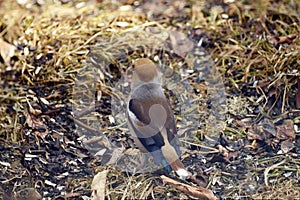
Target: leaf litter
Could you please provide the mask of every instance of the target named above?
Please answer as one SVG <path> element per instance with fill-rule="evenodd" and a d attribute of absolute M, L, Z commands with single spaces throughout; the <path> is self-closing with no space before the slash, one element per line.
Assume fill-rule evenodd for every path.
<path fill-rule="evenodd" d="M 113 96 L 120 96 L 111 89 L 111 83 L 118 80 L 120 74 L 125 73 L 132 59 L 147 56 L 154 58 L 157 52 L 146 52 L 142 49 L 134 52 L 126 52 L 126 48 L 116 48 L 126 45 L 140 35 L 117 36 L 137 26 L 154 32 L 162 28 L 183 33 L 197 42 L 201 40 L 201 44 L 209 54 L 223 78 L 227 100 L 225 124 L 223 131 L 217 139 L 213 138 L 213 146 L 209 141 L 208 127 L 209 120 L 204 107 L 207 103 L 207 88 L 201 82 L 193 80 L 193 71 L 184 71 L 192 74 L 186 78 L 200 97 L 198 108 L 202 111 L 199 130 L 192 130 L 194 137 L 192 141 L 185 140 L 186 150 L 182 156 L 185 166 L 199 179 L 203 179 L 207 188 L 220 198 L 252 198 L 283 199 L 299 197 L 299 158 L 300 152 L 299 121 L 299 58 L 300 6 L 298 1 L 265 1 L 261 3 L 254 1 L 151 1 L 145 3 L 141 1 L 34 1 L 1 1 L 0 39 L 1 43 L 0 74 L 0 99 L 1 103 L 0 112 L 1 184 L 0 195 L 9 199 L 33 196 L 37 199 L 43 197 L 47 199 L 85 199 L 91 196 L 92 180 L 97 171 L 109 170 L 106 176 L 105 197 L 110 199 L 121 198 L 190 198 L 189 194 L 181 191 L 169 184 L 165 184 L 157 173 L 135 174 L 122 173 L 112 166 L 103 166 L 104 160 L 110 161 L 112 157 L 104 153 L 94 156 L 86 148 L 80 135 L 75 132 L 76 124 L 86 131 L 95 131 L 128 151 L 134 147 L 123 126 L 117 127 L 113 124 L 110 102 Z M 95 53 L 94 59 L 100 54 L 112 63 L 117 59 L 122 60 L 122 66 L 114 65 L 106 66 L 99 71 L 98 100 L 94 110 L 83 110 L 78 119 L 72 115 L 73 87 L 78 74 L 83 77 L 90 74 L 80 74 L 86 63 L 86 57 L 91 53 Z M 182 57 L 189 49 L 189 45 L 181 47 L 175 42 L 183 36 L 173 34 L 171 39 L 174 48 Z M 169 54 L 169 64 L 183 70 L 186 65 L 178 65 L 181 60 Z M 109 51 L 89 51 L 99 44 L 98 50 L 111 40 L 115 40 Z M 95 140 L 107 151 L 111 150 L 106 140 Z M 99 129 L 94 130 L 90 122 L 95 120 L 102 125 Z M 176 114 L 176 99 L 169 95 Z M 86 89 L 90 86 L 82 81 L 81 87 Z M 171 173 L 171 179 L 178 180 Z M 179 122 L 182 116 L 176 116 Z M 160 38 L 166 37 L 162 32 Z M 97 153 L 103 149 L 96 149 Z"/>

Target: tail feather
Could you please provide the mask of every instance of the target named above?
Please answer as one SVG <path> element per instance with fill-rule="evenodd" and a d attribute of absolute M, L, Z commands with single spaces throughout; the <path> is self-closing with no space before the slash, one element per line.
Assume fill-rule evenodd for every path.
<path fill-rule="evenodd" d="M 161 147 L 162 153 L 170 165 L 171 167 L 177 174 L 181 179 L 185 179 L 188 178 L 189 174 L 182 162 L 181 163 L 180 158 L 176 150 L 176 146 L 171 145 L 167 137 L 166 130 L 165 128 L 162 132 L 161 132 L 164 139 L 164 146 Z"/>

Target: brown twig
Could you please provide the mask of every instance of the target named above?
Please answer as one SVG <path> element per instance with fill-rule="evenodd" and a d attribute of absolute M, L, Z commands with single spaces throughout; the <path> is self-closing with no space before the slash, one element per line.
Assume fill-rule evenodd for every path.
<path fill-rule="evenodd" d="M 68 118 L 72 120 L 78 125 L 84 128 L 89 131 L 96 133 L 99 133 L 100 131 L 91 127 L 77 119 L 75 119 L 72 115 L 68 115 Z"/>
<path fill-rule="evenodd" d="M 162 174 L 161 178 L 164 182 L 172 185 L 178 189 L 179 190 L 185 193 L 194 197 L 199 198 L 205 200 L 214 200 L 218 199 L 213 193 L 212 191 L 202 187 L 198 186 L 193 186 L 182 183 L 174 180 L 170 178 L 163 175 Z"/>
<path fill-rule="evenodd" d="M 92 104 L 92 105 L 80 111 L 76 111 L 74 112 L 74 116 L 76 116 L 78 118 L 83 116 L 84 115 L 91 113 L 93 111 L 95 111 L 95 109 L 102 106 L 102 103 L 98 102 L 96 104 Z"/>

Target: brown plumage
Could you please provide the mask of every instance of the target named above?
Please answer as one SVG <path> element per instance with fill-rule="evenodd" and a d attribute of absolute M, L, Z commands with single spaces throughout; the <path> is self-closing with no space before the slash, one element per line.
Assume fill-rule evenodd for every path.
<path fill-rule="evenodd" d="M 171 170 L 169 166 L 183 179 L 188 178 L 188 173 L 180 159 L 180 153 L 174 116 L 169 102 L 165 96 L 161 84 L 161 76 L 155 64 L 150 60 L 146 58 L 142 58 L 135 61 L 130 96 L 127 107 L 128 111 L 127 118 L 128 116 L 128 123 L 131 133 L 136 144 L 142 152 L 150 152 L 152 155 L 156 164 L 161 164 L 170 172 Z"/>

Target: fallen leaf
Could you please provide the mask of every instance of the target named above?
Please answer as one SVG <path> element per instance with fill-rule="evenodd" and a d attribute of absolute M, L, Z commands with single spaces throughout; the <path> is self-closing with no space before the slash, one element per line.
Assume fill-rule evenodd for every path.
<path fill-rule="evenodd" d="M 5 63 L 8 67 L 7 70 L 10 70 L 10 61 L 11 59 L 14 55 L 16 48 L 16 47 L 6 42 L 0 38 L 0 54 Z"/>
<path fill-rule="evenodd" d="M 91 200 L 104 200 L 105 198 L 105 193 L 106 179 L 108 171 L 107 169 L 96 174 L 93 179 L 91 187 L 92 191 Z"/>
<path fill-rule="evenodd" d="M 182 57 L 186 57 L 184 56 L 189 52 L 193 50 L 194 46 L 194 45 L 193 41 L 187 38 L 186 35 L 180 32 L 176 31 L 171 31 L 170 34 L 170 38 L 172 46 L 173 49 L 176 54 Z"/>
<path fill-rule="evenodd" d="M 294 128 L 294 124 L 293 120 L 289 119 L 288 120 L 284 120 L 283 124 L 278 126 L 277 127 L 277 131 L 276 138 L 280 140 L 286 140 L 290 139 L 291 140 L 295 140 L 296 137 Z"/>
<path fill-rule="evenodd" d="M 261 124 L 262 128 L 264 132 L 272 135 L 275 137 L 276 137 L 276 128 L 272 120 L 265 118 Z"/>
<path fill-rule="evenodd" d="M 246 132 L 248 140 L 256 140 L 263 141 L 265 139 L 265 135 L 263 129 L 262 131 L 262 126 L 259 126 L 255 124 L 254 124 L 250 127 L 249 128 L 247 132 Z"/>
<path fill-rule="evenodd" d="M 288 153 L 289 152 L 295 147 L 292 141 L 290 140 L 286 140 L 282 142 L 281 145 L 281 149 L 282 153 Z"/>
<path fill-rule="evenodd" d="M 217 148 L 222 155 L 223 155 L 224 159 L 229 161 L 228 158 L 228 152 L 229 152 L 226 148 L 221 145 L 217 145 Z"/>
<path fill-rule="evenodd" d="M 27 108 L 24 112 L 24 115 L 26 119 L 25 123 L 31 128 L 37 130 L 36 133 L 42 137 L 43 138 L 47 135 L 48 131 L 48 129 L 46 125 L 45 124 L 30 113 L 29 112 Z"/>
<path fill-rule="evenodd" d="M 286 43 L 290 44 L 291 43 L 298 37 L 298 34 L 289 34 L 291 35 L 281 36 L 270 36 L 268 39 L 268 40 L 271 44 L 276 45 Z"/>

